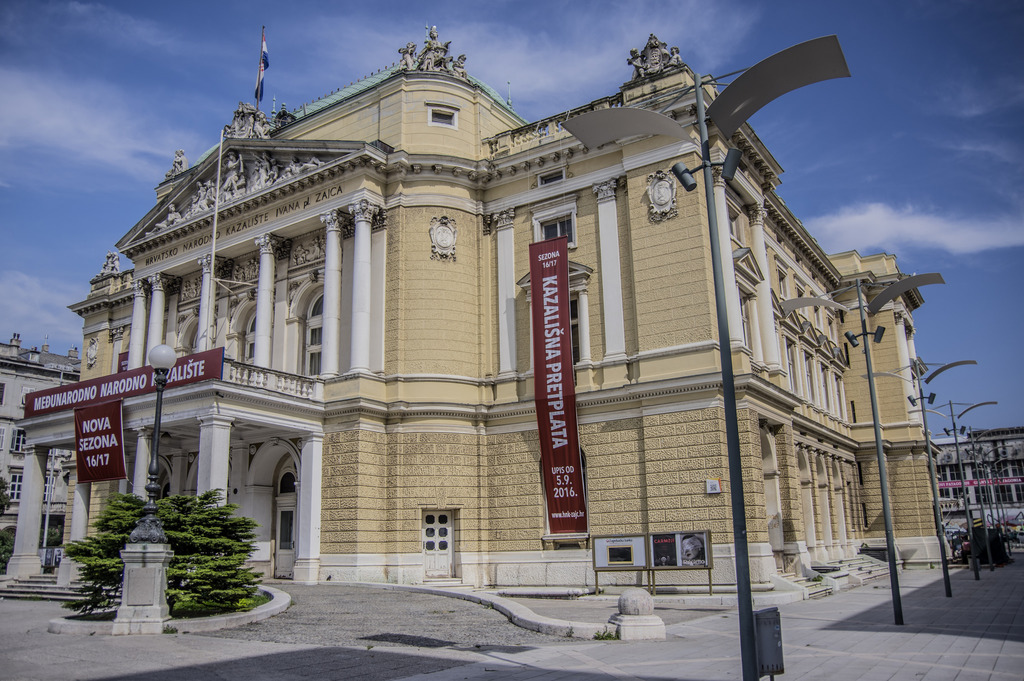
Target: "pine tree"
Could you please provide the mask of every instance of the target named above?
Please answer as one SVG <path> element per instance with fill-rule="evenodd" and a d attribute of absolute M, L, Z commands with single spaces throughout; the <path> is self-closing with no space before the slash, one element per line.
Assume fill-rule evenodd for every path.
<path fill-rule="evenodd" d="M 167 601 L 173 616 L 176 607 L 192 610 L 238 610 L 247 606 L 246 600 L 255 595 L 259 579 L 258 574 L 243 565 L 253 551 L 256 523 L 252 519 L 234 515 L 238 507 L 233 504 L 219 506 L 220 491 L 212 490 L 196 497 L 183 495 L 168 497 L 157 502 L 159 517 L 174 555 L 168 567 Z M 66 549 L 67 555 L 80 564 L 81 594 L 85 597 L 64 605 L 85 614 L 113 609 L 119 605 L 124 566 L 119 554 L 142 512 L 143 501 L 134 495 L 113 495 L 95 523 L 97 533 L 81 541 L 71 542 Z"/>

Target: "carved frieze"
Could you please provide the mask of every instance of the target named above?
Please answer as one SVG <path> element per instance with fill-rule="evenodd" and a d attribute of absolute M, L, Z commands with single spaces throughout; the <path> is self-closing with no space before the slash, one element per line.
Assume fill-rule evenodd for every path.
<path fill-rule="evenodd" d="M 198 298 L 201 290 L 201 277 L 197 276 L 183 279 L 180 294 L 179 301 L 184 302 L 190 301 Z"/>
<path fill-rule="evenodd" d="M 455 219 L 445 216 L 432 218 L 429 233 L 432 244 L 431 259 L 456 261 L 455 251 L 457 238 L 457 229 Z"/>
<path fill-rule="evenodd" d="M 256 280 L 258 276 L 259 264 L 259 258 L 256 256 L 250 256 L 239 261 L 234 267 L 231 277 L 234 281 L 241 282 L 248 282 Z"/>
<path fill-rule="evenodd" d="M 316 262 L 324 258 L 325 236 L 322 234 L 310 234 L 299 238 L 292 249 L 291 258 L 293 265 L 300 266 Z M 336 220 L 331 223 L 336 228 L 340 227 L 339 221 Z M 332 228 L 328 225 L 328 229 Z M 322 219 L 326 216 L 321 216 Z"/>

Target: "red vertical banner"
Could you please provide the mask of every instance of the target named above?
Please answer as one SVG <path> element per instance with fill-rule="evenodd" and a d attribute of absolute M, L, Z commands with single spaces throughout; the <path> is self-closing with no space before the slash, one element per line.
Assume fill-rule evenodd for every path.
<path fill-rule="evenodd" d="M 546 494 L 549 529 L 551 533 L 585 533 L 588 528 L 577 423 L 568 282 L 568 238 L 561 237 L 530 244 L 530 271 L 534 361 L 535 365 L 535 398 L 541 449 L 542 477 Z"/>
<path fill-rule="evenodd" d="M 122 400 L 117 400 L 91 406 L 75 408 L 75 430 L 77 477 L 79 482 L 91 482 L 126 479 L 126 472 L 123 442 L 122 411 Z"/>

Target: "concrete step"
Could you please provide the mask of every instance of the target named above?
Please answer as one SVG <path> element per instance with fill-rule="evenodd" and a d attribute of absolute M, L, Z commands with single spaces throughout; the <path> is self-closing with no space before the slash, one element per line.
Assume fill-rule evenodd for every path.
<path fill-rule="evenodd" d="M 0 598 L 5 598 L 31 600 L 71 601 L 80 599 L 82 596 L 76 591 L 81 587 L 81 583 L 73 583 L 68 586 L 57 586 L 55 577 L 51 580 L 43 580 L 32 578 L 26 578 L 7 582 L 0 587 Z"/>

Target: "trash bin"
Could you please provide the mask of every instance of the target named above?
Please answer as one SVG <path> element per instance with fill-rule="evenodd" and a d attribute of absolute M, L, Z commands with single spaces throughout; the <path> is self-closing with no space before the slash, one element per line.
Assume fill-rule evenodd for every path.
<path fill-rule="evenodd" d="M 755 640 L 757 655 L 759 677 L 764 676 L 784 673 L 784 666 L 781 627 L 781 618 L 777 606 L 754 611 L 755 629 Z"/>

